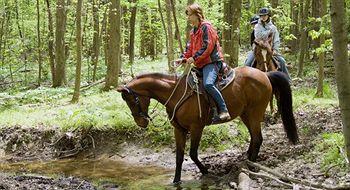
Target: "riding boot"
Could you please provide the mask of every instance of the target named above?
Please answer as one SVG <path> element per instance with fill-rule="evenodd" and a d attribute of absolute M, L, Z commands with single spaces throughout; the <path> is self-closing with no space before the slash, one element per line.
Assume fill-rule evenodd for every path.
<path fill-rule="evenodd" d="M 223 111 L 221 112 L 219 113 L 221 114 L 215 115 L 213 116 L 212 120 L 212 124 L 217 124 L 225 122 L 230 120 L 231 119 L 230 115 L 228 111 Z"/>

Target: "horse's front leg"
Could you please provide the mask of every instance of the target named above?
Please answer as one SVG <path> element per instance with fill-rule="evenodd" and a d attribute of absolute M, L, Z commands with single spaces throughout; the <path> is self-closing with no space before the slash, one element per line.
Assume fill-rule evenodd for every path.
<path fill-rule="evenodd" d="M 179 183 L 181 180 L 181 175 L 182 165 L 184 158 L 184 152 L 186 141 L 187 130 L 184 129 L 179 126 L 175 126 L 175 131 L 176 149 L 176 169 L 175 176 L 173 182 L 174 183 Z"/>
<path fill-rule="evenodd" d="M 190 133 L 191 137 L 190 158 L 191 156 L 191 158 L 197 166 L 202 174 L 208 174 L 208 169 L 199 161 L 198 156 L 198 149 L 202 134 L 203 128 L 204 127 L 191 127 Z"/>

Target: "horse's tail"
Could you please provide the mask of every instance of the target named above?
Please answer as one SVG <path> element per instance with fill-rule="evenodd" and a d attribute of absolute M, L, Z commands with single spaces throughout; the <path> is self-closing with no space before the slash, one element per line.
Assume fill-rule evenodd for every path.
<path fill-rule="evenodd" d="M 280 72 L 276 71 L 274 72 L 268 72 L 267 75 L 272 85 L 273 89 L 273 91 L 280 97 L 277 100 L 278 109 L 281 114 L 282 119 L 285 131 L 286 131 L 288 139 L 295 145 L 298 141 L 298 134 L 296 125 L 293 113 L 292 102 L 292 94 L 291 89 L 288 78 L 285 73 Z"/>

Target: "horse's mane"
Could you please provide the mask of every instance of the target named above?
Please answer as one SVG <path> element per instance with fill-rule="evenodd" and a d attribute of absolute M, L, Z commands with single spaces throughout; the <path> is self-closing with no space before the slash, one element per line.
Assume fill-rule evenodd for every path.
<path fill-rule="evenodd" d="M 141 74 L 135 77 L 137 78 L 134 79 L 148 78 L 148 77 L 160 79 L 163 79 L 176 81 L 178 78 L 179 77 L 175 74 L 171 75 L 163 73 L 144 73 L 146 74 Z"/>

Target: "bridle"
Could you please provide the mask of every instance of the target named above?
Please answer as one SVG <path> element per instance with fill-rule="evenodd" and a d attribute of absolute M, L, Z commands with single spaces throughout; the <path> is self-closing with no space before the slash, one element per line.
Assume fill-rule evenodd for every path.
<path fill-rule="evenodd" d="M 132 116 L 137 117 L 142 117 L 144 119 L 153 121 L 152 120 L 150 116 L 149 116 L 147 112 L 142 111 L 141 104 L 140 105 L 139 95 L 134 91 L 130 88 L 128 86 L 124 85 L 124 87 L 127 91 L 128 94 L 132 95 L 132 97 L 133 97 L 136 104 L 136 110 L 137 108 L 136 112 L 132 110 L 131 109 L 132 113 Z M 124 92 L 123 94 L 122 92 L 122 96 L 125 101 L 126 99 Z"/>

